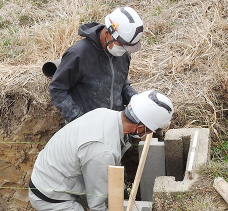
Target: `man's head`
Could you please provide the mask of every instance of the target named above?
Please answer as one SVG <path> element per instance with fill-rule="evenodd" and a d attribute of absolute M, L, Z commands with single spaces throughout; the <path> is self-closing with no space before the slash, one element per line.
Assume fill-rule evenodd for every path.
<path fill-rule="evenodd" d="M 108 32 L 110 36 L 106 38 L 106 45 L 109 52 L 115 56 L 119 56 L 125 52 L 128 51 L 129 53 L 138 51 L 141 47 L 140 39 L 142 35 L 143 31 L 143 23 L 140 17 L 135 10 L 130 7 L 120 7 L 115 10 L 110 14 L 106 16 L 105 21 L 105 25 Z"/>
<path fill-rule="evenodd" d="M 156 133 L 164 128 L 170 121 L 172 117 L 174 109 L 173 110 L 173 105 L 169 98 L 159 92 L 150 90 L 151 91 L 146 91 L 140 94 L 134 95 L 125 110 L 125 113 L 126 117 L 134 123 L 137 124 L 137 128 L 143 127 L 144 131 L 140 131 L 145 134 L 152 131 Z M 144 126 L 139 126 L 142 125 Z"/>

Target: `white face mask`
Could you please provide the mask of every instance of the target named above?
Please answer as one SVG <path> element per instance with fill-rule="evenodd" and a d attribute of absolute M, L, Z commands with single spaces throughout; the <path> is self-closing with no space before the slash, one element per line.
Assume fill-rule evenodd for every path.
<path fill-rule="evenodd" d="M 142 136 L 140 137 L 137 133 L 136 135 L 130 134 L 131 137 L 139 139 L 143 138 L 145 135 L 148 135 L 146 134 L 145 134 Z"/>
<path fill-rule="evenodd" d="M 107 48 L 107 49 L 111 55 L 112 54 L 114 56 L 118 57 L 123 55 L 126 51 L 122 46 L 115 45 L 113 42 L 113 46 L 111 50 L 108 45 Z"/>

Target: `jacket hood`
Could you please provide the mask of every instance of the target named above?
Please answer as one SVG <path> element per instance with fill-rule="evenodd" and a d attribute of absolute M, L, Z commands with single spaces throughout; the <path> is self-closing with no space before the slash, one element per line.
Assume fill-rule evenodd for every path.
<path fill-rule="evenodd" d="M 91 40 L 100 46 L 100 41 L 98 35 L 99 32 L 103 29 L 105 25 L 95 22 L 91 22 L 93 23 L 88 23 L 84 24 L 79 27 L 78 34 L 83 37 L 85 37 Z"/>

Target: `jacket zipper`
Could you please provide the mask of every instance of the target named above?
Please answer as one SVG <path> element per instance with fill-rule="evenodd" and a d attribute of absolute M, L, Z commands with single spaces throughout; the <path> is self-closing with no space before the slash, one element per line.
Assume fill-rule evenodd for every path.
<path fill-rule="evenodd" d="M 113 94 L 114 80 L 114 70 L 112 60 L 113 57 L 111 57 L 110 59 L 109 57 L 110 67 L 111 65 L 112 77 L 111 89 L 110 102 L 110 109 L 113 109 L 113 103 L 114 99 L 113 98 Z"/>
<path fill-rule="evenodd" d="M 113 98 L 113 94 L 114 80 L 114 70 L 112 60 L 113 56 L 110 57 L 106 51 L 104 49 L 104 51 L 107 56 L 109 60 L 111 69 L 112 77 L 111 87 L 110 102 L 110 109 L 113 109 L 113 103 L 114 99 Z"/>

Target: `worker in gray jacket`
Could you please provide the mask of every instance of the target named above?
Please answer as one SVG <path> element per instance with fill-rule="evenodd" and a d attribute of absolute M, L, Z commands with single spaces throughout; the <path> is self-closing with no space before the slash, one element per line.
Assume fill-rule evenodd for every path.
<path fill-rule="evenodd" d="M 141 137 L 149 133 L 162 129 L 171 119 L 173 112 L 173 106 L 170 100 L 164 95 L 155 91 L 150 90 L 133 96 L 130 102 L 124 111 L 115 111 L 104 108 L 99 108 L 87 113 L 68 124 L 57 132 L 49 141 L 45 147 L 39 154 L 35 162 L 31 177 L 29 184 L 29 198 L 33 207 L 38 210 L 71 210 L 80 211 L 84 210 L 82 206 L 77 200 L 79 195 L 85 195 L 87 200 L 88 206 L 91 211 L 103 211 L 108 210 L 105 202 L 108 194 L 108 165 L 120 165 L 122 156 L 128 146 L 128 141 L 124 139 L 126 134 L 133 134 Z"/>
<path fill-rule="evenodd" d="M 60 64 L 55 73 L 49 86 L 50 94 L 52 103 L 60 110 L 63 117 L 67 123 L 71 121 L 85 113 L 94 109 L 102 107 L 108 108 L 113 110 L 122 111 L 129 102 L 131 97 L 137 93 L 130 85 L 128 78 L 129 67 L 131 58 L 130 53 L 138 51 L 141 47 L 140 41 L 143 31 L 143 22 L 135 10 L 129 7 L 119 7 L 110 14 L 106 16 L 104 25 L 96 22 L 83 24 L 79 28 L 78 34 L 84 38 L 72 45 L 63 55 Z"/>

